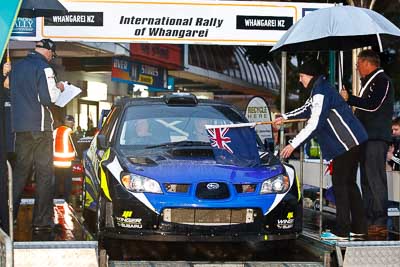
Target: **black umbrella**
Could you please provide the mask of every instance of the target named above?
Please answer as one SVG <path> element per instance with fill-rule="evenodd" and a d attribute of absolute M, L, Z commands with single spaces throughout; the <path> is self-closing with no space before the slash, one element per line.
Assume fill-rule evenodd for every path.
<path fill-rule="evenodd" d="M 57 0 L 23 0 L 18 16 L 21 17 L 48 17 L 60 15 L 64 15 L 68 13 L 68 10 Z"/>

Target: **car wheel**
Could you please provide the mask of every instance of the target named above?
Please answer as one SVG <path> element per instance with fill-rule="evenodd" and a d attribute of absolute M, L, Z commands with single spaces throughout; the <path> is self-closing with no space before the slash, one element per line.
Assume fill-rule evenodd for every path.
<path fill-rule="evenodd" d="M 85 212 L 85 207 L 86 197 L 86 193 L 85 178 L 84 179 L 82 185 L 81 196 L 82 200 L 81 198 L 82 211 Z"/>
<path fill-rule="evenodd" d="M 86 204 L 85 204 L 87 200 L 86 199 L 87 192 L 86 189 L 85 180 L 82 185 L 82 212 L 83 222 L 84 224 L 91 233 L 95 233 L 96 221 L 95 211 L 87 209 Z"/>
<path fill-rule="evenodd" d="M 97 204 L 96 215 L 96 222 L 95 233 L 97 238 L 99 239 L 104 228 L 105 216 L 105 211 L 106 201 L 102 193 L 100 192 Z"/>

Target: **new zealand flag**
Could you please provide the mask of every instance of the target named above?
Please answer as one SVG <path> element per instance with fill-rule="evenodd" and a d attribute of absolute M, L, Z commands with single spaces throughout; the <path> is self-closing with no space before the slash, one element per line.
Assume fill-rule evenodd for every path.
<path fill-rule="evenodd" d="M 218 125 L 206 125 L 206 127 L 217 164 L 234 165 L 244 167 L 252 167 L 260 164 L 260 159 L 256 139 L 256 133 L 254 128 L 255 124 L 253 123 L 244 123 L 240 124 Z"/>

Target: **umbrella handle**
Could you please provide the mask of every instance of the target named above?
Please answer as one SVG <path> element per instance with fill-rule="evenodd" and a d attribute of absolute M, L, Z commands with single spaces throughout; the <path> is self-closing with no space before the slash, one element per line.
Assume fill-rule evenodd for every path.
<path fill-rule="evenodd" d="M 6 62 L 9 63 L 11 62 L 10 57 L 9 45 L 8 43 L 7 49 L 7 53 Z"/>

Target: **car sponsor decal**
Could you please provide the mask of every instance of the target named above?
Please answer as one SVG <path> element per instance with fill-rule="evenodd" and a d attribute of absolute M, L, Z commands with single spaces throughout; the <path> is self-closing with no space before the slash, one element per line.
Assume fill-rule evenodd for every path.
<path fill-rule="evenodd" d="M 273 203 L 271 205 L 268 210 L 264 215 L 264 216 L 268 214 L 270 212 L 278 205 L 288 192 L 290 192 L 292 186 L 294 182 L 295 177 L 294 179 L 295 173 L 294 175 L 294 170 L 288 166 L 284 165 L 284 166 L 289 177 L 290 182 L 290 186 L 286 193 L 282 194 L 276 194 L 276 196 Z"/>
<path fill-rule="evenodd" d="M 123 211 L 122 216 L 124 218 L 130 218 L 132 216 L 133 212 L 131 211 Z"/>
<path fill-rule="evenodd" d="M 116 219 L 117 226 L 125 228 L 134 228 L 139 229 L 143 228 L 142 223 L 142 219 L 140 218 L 131 218 L 115 217 Z"/>
<path fill-rule="evenodd" d="M 277 228 L 280 229 L 289 229 L 293 228 L 294 224 L 294 218 L 293 212 L 288 212 L 286 219 L 278 219 L 277 222 Z"/>

